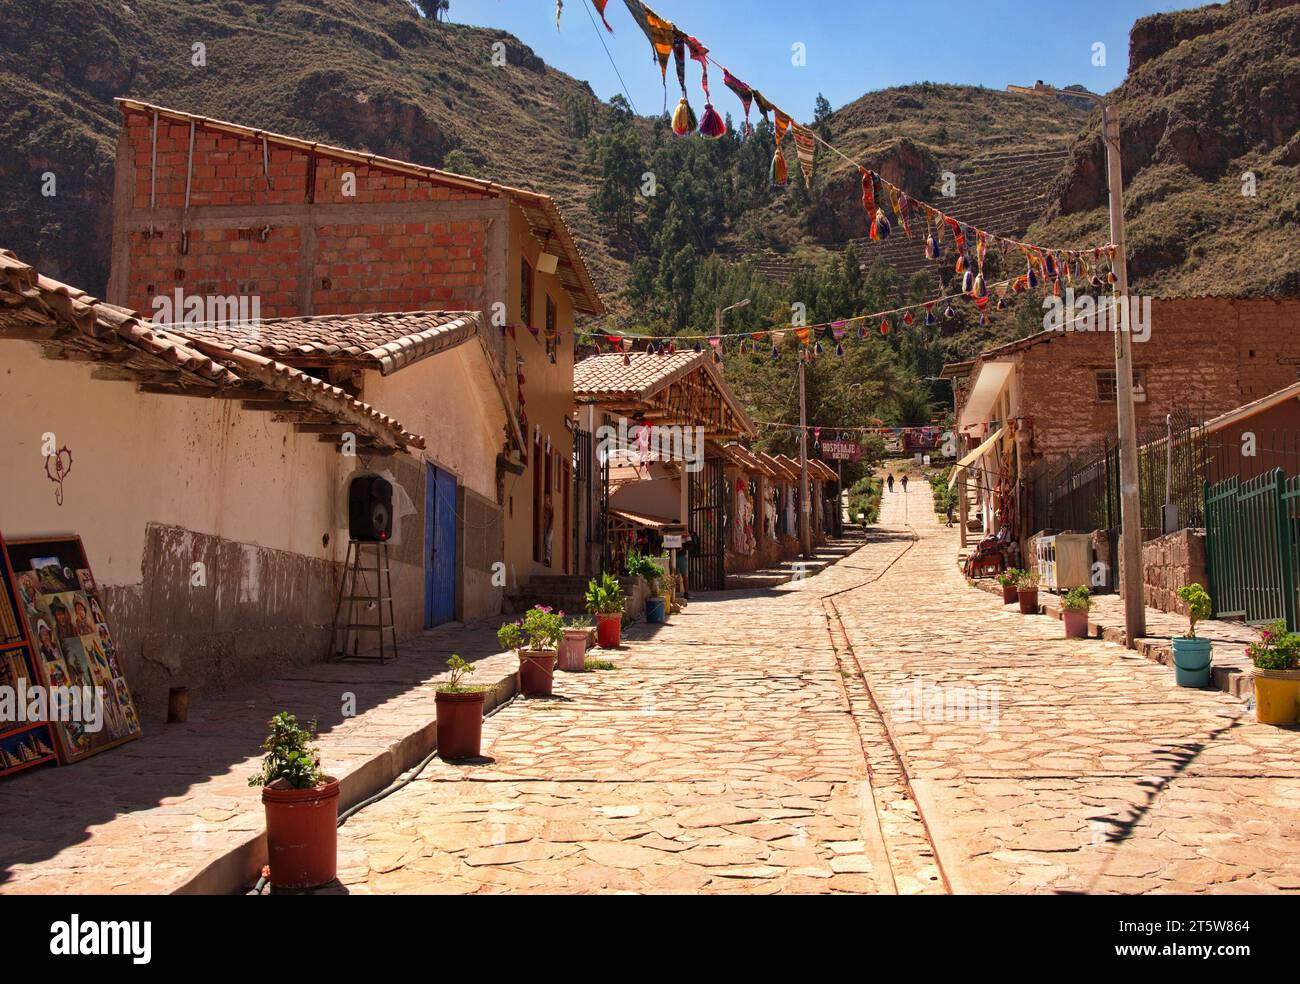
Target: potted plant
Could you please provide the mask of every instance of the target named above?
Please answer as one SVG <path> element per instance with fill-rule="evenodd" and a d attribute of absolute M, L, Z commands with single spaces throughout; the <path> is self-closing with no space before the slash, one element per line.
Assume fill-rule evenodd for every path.
<path fill-rule="evenodd" d="M 1261 639 L 1250 645 L 1247 651 L 1254 665 L 1253 679 L 1257 721 L 1267 724 L 1296 724 L 1300 716 L 1300 635 L 1288 632 L 1284 621 L 1277 620 L 1261 630 Z"/>
<path fill-rule="evenodd" d="M 568 672 L 581 672 L 585 670 L 585 664 L 587 645 L 591 630 L 585 619 L 575 618 L 565 623 L 559 647 L 558 669 Z"/>
<path fill-rule="evenodd" d="M 1029 571 L 1019 571 L 1016 582 L 1017 590 L 1017 596 L 1021 614 L 1028 615 L 1038 615 L 1038 594 L 1039 574 Z"/>
<path fill-rule="evenodd" d="M 652 624 L 663 624 L 666 620 L 667 611 L 664 599 L 658 589 L 658 581 L 664 572 L 651 558 L 633 550 L 629 555 L 627 563 L 627 571 L 629 575 L 642 577 L 648 584 L 648 592 L 646 603 L 646 622 Z"/>
<path fill-rule="evenodd" d="M 1212 601 L 1204 587 L 1197 582 L 1178 589 L 1177 596 L 1186 606 L 1189 623 L 1189 631 L 1187 637 L 1173 637 L 1171 641 L 1176 680 L 1180 687 L 1203 687 L 1208 685 L 1211 675 L 1212 652 L 1210 640 L 1196 637 L 1196 623 L 1212 615 Z"/>
<path fill-rule="evenodd" d="M 1061 603 L 1062 618 L 1066 638 L 1086 638 L 1088 629 L 1088 615 L 1091 605 L 1090 589 L 1086 586 L 1080 585 L 1069 590 L 1062 596 Z"/>
<path fill-rule="evenodd" d="M 589 583 L 586 595 L 586 609 L 596 617 L 598 644 L 603 648 L 619 648 L 621 640 L 621 623 L 625 601 L 623 589 L 617 578 L 607 572 L 601 575 L 599 579 L 592 579 Z"/>
<path fill-rule="evenodd" d="M 266 836 L 271 885 L 280 888 L 300 889 L 325 884 L 335 879 L 337 870 L 337 829 L 339 781 L 323 773 L 315 745 L 316 723 L 312 722 L 305 728 L 299 726 L 296 717 L 281 711 L 268 722 L 270 731 L 262 746 L 266 754 L 259 769 L 248 781 L 251 787 L 261 787 L 266 820 Z"/>
<path fill-rule="evenodd" d="M 448 661 L 449 678 L 437 687 L 435 696 L 437 747 L 439 756 L 448 761 L 477 758 L 480 754 L 485 688 L 465 685 L 463 681 L 466 675 L 474 673 L 474 667 L 457 654 L 453 654 Z"/>
<path fill-rule="evenodd" d="M 1017 586 L 1018 578 L 1025 572 L 1017 568 L 1008 568 L 996 577 L 1001 587 L 1003 604 L 1005 605 L 1018 603 L 1018 590 Z"/>
<path fill-rule="evenodd" d="M 564 626 L 564 618 L 548 606 L 534 606 L 525 613 L 522 619 L 502 626 L 497 633 L 501 645 L 516 651 L 520 662 L 519 676 L 521 693 L 525 696 L 548 696 L 552 694 L 553 677 Z"/>

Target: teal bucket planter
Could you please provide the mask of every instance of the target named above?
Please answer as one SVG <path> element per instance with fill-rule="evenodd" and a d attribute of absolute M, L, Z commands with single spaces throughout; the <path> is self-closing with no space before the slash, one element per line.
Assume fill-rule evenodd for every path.
<path fill-rule="evenodd" d="M 1210 639 L 1175 637 L 1172 641 L 1173 657 L 1177 685 L 1182 687 L 1201 688 L 1209 686 L 1212 670 L 1212 649 Z"/>
<path fill-rule="evenodd" d="M 666 610 L 665 601 L 662 596 L 652 596 L 646 600 L 646 622 L 652 624 L 666 624 Z"/>

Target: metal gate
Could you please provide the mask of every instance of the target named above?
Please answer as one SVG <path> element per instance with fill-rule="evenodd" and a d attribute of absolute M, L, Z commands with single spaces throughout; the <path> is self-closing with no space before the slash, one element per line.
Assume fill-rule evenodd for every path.
<path fill-rule="evenodd" d="M 725 551 L 727 518 L 724 461 L 720 458 L 706 458 L 700 471 L 687 473 L 689 526 L 691 541 L 689 549 L 689 586 L 691 590 L 721 590 L 725 585 Z"/>
<path fill-rule="evenodd" d="M 1235 477 L 1205 487 L 1206 544 L 1210 590 L 1216 616 L 1242 619 L 1250 624 L 1262 624 L 1283 618 L 1292 632 L 1300 629 L 1297 623 L 1297 587 L 1300 577 L 1300 477 L 1287 480 L 1280 468 L 1243 483 Z"/>

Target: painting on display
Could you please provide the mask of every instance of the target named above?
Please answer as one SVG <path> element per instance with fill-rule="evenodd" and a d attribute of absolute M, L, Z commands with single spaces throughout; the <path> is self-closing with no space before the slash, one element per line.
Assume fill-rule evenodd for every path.
<path fill-rule="evenodd" d="M 88 688 L 96 695 L 94 715 L 52 715 L 50 727 L 61 762 L 70 763 L 139 737 L 141 729 L 137 711 L 118 656 L 115 640 L 107 619 L 102 599 L 79 537 L 9 541 L 5 548 L 32 653 L 37 681 L 48 688 Z"/>
<path fill-rule="evenodd" d="M 31 641 L 26 634 L 20 611 L 22 605 L 15 580 L 8 566 L 0 539 L 0 778 L 41 765 L 56 763 L 55 740 L 45 715 L 31 716 L 32 706 L 27 698 L 33 686 L 37 684 Z"/>

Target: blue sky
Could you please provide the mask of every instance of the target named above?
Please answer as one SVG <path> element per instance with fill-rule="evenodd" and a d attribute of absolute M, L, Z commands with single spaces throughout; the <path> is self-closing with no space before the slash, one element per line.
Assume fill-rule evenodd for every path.
<path fill-rule="evenodd" d="M 810 117 L 815 96 L 821 91 L 836 108 L 871 90 L 920 81 L 974 84 L 993 88 L 1040 79 L 1061 86 L 1078 83 L 1103 93 L 1121 83 L 1127 69 L 1128 33 L 1135 19 L 1150 13 L 1199 6 L 1195 3 L 1154 0 L 1090 0 L 1085 4 L 1046 0 L 914 0 L 909 4 L 864 0 L 657 0 L 649 6 L 710 47 L 712 56 L 800 119 Z M 623 90 L 589 20 L 587 0 L 566 0 L 561 32 L 556 33 L 554 0 L 451 0 L 451 19 L 455 22 L 502 28 L 520 37 L 551 65 L 588 82 L 603 100 Z M 621 0 L 611 0 L 606 12 L 615 34 L 600 29 L 639 113 L 656 113 L 664 107 L 663 90 L 646 41 Z M 807 66 L 792 66 L 792 45 L 798 41 L 806 46 Z M 729 93 L 715 91 L 720 109 L 736 111 L 738 103 Z M 1093 67 L 1093 44 L 1105 44 L 1106 65 Z M 689 92 L 698 94 L 698 74 L 693 65 L 688 73 Z M 676 85 L 669 67 L 670 92 Z"/>

